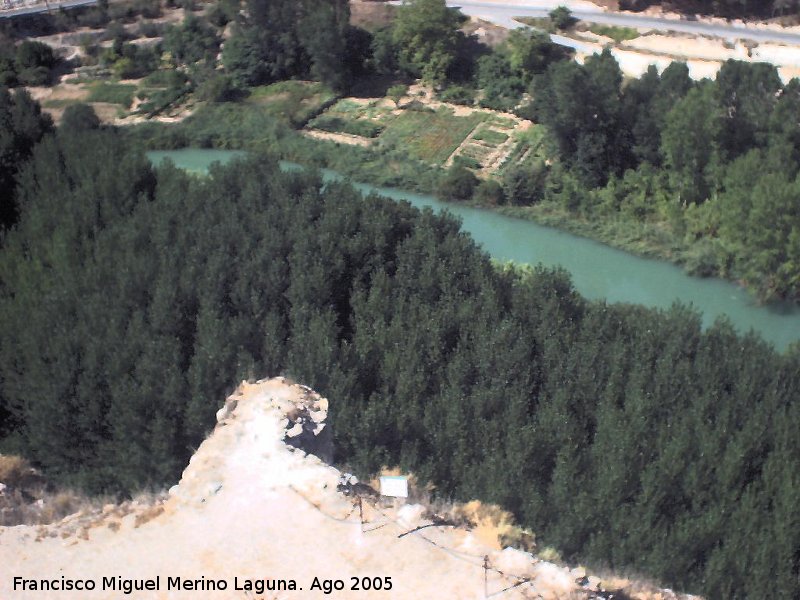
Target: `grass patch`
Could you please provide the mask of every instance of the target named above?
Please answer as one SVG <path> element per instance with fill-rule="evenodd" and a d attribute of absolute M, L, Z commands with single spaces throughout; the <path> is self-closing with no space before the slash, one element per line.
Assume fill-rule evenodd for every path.
<path fill-rule="evenodd" d="M 336 97 L 334 92 L 320 83 L 299 81 L 283 81 L 264 86 L 252 88 L 246 102 L 259 105 L 268 114 L 288 123 L 293 127 L 302 127 L 329 104 Z"/>
<path fill-rule="evenodd" d="M 499 145 L 506 141 L 509 137 L 507 133 L 500 132 L 484 127 L 474 135 L 472 139 L 485 142 L 490 145 Z"/>
<path fill-rule="evenodd" d="M 44 100 L 41 104 L 43 108 L 47 108 L 56 109 L 64 108 L 71 105 L 82 102 L 82 100 L 73 98 L 67 98 L 63 99 L 56 99 Z"/>
<path fill-rule="evenodd" d="M 89 85 L 89 95 L 86 102 L 97 102 L 117 104 L 127 108 L 131 105 L 136 88 L 136 85 L 103 82 L 100 82 Z"/>
<path fill-rule="evenodd" d="M 451 110 L 440 109 L 434 112 L 406 110 L 388 125 L 380 139 L 385 143 L 393 145 L 399 150 L 405 150 L 414 157 L 425 162 L 442 165 L 476 126 L 486 119 L 484 113 L 477 113 L 464 117 L 455 117 Z"/>
<path fill-rule="evenodd" d="M 515 146 L 505 159 L 498 169 L 498 175 L 510 167 L 517 164 L 524 158 L 526 163 L 532 159 L 538 159 L 545 160 L 548 158 L 545 152 L 544 141 L 545 135 L 543 126 L 534 126 L 524 130 L 514 132 L 513 137 L 516 142 Z"/>
<path fill-rule="evenodd" d="M 635 29 L 622 26 L 614 26 L 595 23 L 589 23 L 585 29 L 595 34 L 610 38 L 619 43 L 637 38 L 641 34 Z"/>
<path fill-rule="evenodd" d="M 342 118 L 346 120 L 365 119 L 377 120 L 385 123 L 393 118 L 392 109 L 385 106 L 381 106 L 379 101 L 364 103 L 357 102 L 349 98 L 345 98 L 338 101 L 324 113 L 327 116 L 332 116 Z"/>
<path fill-rule="evenodd" d="M 495 114 L 490 114 L 487 120 L 487 124 L 491 126 L 495 126 L 505 128 L 513 128 L 516 126 L 516 122 L 512 119 L 507 117 L 502 117 Z"/>
<path fill-rule="evenodd" d="M 488 148 L 474 144 L 467 144 L 462 149 L 461 155 L 472 157 L 482 162 L 494 152 L 494 149 Z"/>
<path fill-rule="evenodd" d="M 530 17 L 518 16 L 513 18 L 514 20 L 534 28 L 550 33 L 556 33 L 556 28 L 552 21 L 549 17 Z"/>
<path fill-rule="evenodd" d="M 348 119 L 332 115 L 324 114 L 312 120 L 309 124 L 310 126 L 320 130 L 337 133 L 344 133 L 369 138 L 376 138 L 383 130 L 383 126 L 370 121 L 354 119 Z"/>
<path fill-rule="evenodd" d="M 453 163 L 453 164 L 465 167 L 471 169 L 481 169 L 483 165 L 479 160 L 471 156 L 463 154 L 455 157 Z"/>

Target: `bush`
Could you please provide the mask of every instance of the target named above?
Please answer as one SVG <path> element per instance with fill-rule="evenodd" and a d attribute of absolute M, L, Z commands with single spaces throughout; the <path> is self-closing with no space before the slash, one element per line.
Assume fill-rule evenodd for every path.
<path fill-rule="evenodd" d="M 468 169 L 479 169 L 483 166 L 481 162 L 477 159 L 471 156 L 462 154 L 455 157 L 453 163 L 459 165 Z"/>
<path fill-rule="evenodd" d="M 577 20 L 572 15 L 571 11 L 566 6 L 560 6 L 550 11 L 549 16 L 550 20 L 557 30 L 564 30 L 574 25 Z"/>
<path fill-rule="evenodd" d="M 17 78 L 20 84 L 31 86 L 39 86 L 46 85 L 50 78 L 50 70 L 45 67 L 34 67 L 32 68 L 24 69 L 17 74 Z"/>
<path fill-rule="evenodd" d="M 118 41 L 126 41 L 132 38 L 131 34 L 126 29 L 122 23 L 118 22 L 113 22 L 107 29 L 101 39 L 105 41 L 111 40 Z"/>
<path fill-rule="evenodd" d="M 240 91 L 234 84 L 231 76 L 229 75 L 214 71 L 209 75 L 197 86 L 195 95 L 199 100 L 211 102 L 223 102 L 235 100 L 240 95 Z"/>
<path fill-rule="evenodd" d="M 475 91 L 463 86 L 450 86 L 438 94 L 440 100 L 443 101 L 461 105 L 472 106 L 475 100 Z"/>
<path fill-rule="evenodd" d="M 79 103 L 68 106 L 64 111 L 60 125 L 60 130 L 80 131 L 85 130 L 98 129 L 101 125 L 100 121 L 92 107 L 83 103 Z"/>
<path fill-rule="evenodd" d="M 25 480 L 29 475 L 32 469 L 30 464 L 24 459 L 18 456 L 12 455 L 0 455 L 0 482 L 10 487 L 16 487 L 22 485 Z"/>
<path fill-rule="evenodd" d="M 53 67 L 56 62 L 56 58 L 51 47 L 46 44 L 35 41 L 25 40 L 17 47 L 16 54 L 16 62 L 18 67 L 23 69 L 26 68 L 43 66 L 49 68 Z"/>
<path fill-rule="evenodd" d="M 334 116 L 323 115 L 311 121 L 310 125 L 315 128 L 325 131 L 339 133 L 343 133 L 370 138 L 376 138 L 384 129 L 382 125 L 370 121 L 362 120 L 349 120 Z"/>
<path fill-rule="evenodd" d="M 503 188 L 497 181 L 489 179 L 481 182 L 474 191 L 473 199 L 480 204 L 493 206 L 496 205 L 501 205 L 505 203 L 505 196 Z"/>
<path fill-rule="evenodd" d="M 119 104 L 125 107 L 129 107 L 131 105 L 136 86 L 127 84 L 121 84 L 101 82 L 91 86 L 89 96 L 87 99 L 90 102 L 102 102 L 115 104 Z"/>
<path fill-rule="evenodd" d="M 143 84 L 152 87 L 182 87 L 188 80 L 187 76 L 184 73 L 171 69 L 161 70 L 152 72 L 143 79 Z"/>
<path fill-rule="evenodd" d="M 391 86 L 387 91 L 385 95 L 389 98 L 394 102 L 396 107 L 398 106 L 401 99 L 407 94 L 408 90 L 408 86 L 401 84 Z"/>
<path fill-rule="evenodd" d="M 103 10 L 98 8 L 94 8 L 79 15 L 77 18 L 78 25 L 84 27 L 88 27 L 92 29 L 100 29 L 104 27 L 109 23 L 110 19 L 109 15 Z"/>
<path fill-rule="evenodd" d="M 206 14 L 208 21 L 214 25 L 221 28 L 226 26 L 230 22 L 235 20 L 239 12 L 239 2 L 236 0 L 220 0 L 209 9 Z"/>
<path fill-rule="evenodd" d="M 491 145 L 497 145 L 501 144 L 507 140 L 509 136 L 505 133 L 486 128 L 483 128 L 473 136 L 474 140 L 483 141 Z"/>
<path fill-rule="evenodd" d="M 138 13 L 143 17 L 149 19 L 153 19 L 160 18 L 162 15 L 161 5 L 159 0 L 138 0 L 135 6 Z"/>
<path fill-rule="evenodd" d="M 512 205 L 529 206 L 538 203 L 543 196 L 547 172 L 547 168 L 541 161 L 533 165 L 523 165 L 515 167 L 506 172 L 503 183 L 505 196 Z"/>
<path fill-rule="evenodd" d="M 162 35 L 166 27 L 162 24 L 158 23 L 146 22 L 142 22 L 139 26 L 139 34 L 144 37 L 149 38 L 154 38 Z"/>
<path fill-rule="evenodd" d="M 479 182 L 478 178 L 468 169 L 455 163 L 448 171 L 440 183 L 438 192 L 441 197 L 446 200 L 467 200 L 471 198 L 474 191 Z"/>

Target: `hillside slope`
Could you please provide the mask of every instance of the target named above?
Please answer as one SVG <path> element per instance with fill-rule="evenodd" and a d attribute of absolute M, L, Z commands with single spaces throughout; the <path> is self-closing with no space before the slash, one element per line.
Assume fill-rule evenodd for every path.
<path fill-rule="evenodd" d="M 165 498 L 146 504 L 107 505 L 99 515 L 74 515 L 52 526 L 0 527 L 0 598 L 310 598 L 477 599 L 489 596 L 505 598 L 626 598 L 589 590 L 600 581 L 577 570 L 570 571 L 515 550 L 493 548 L 465 529 L 432 526 L 398 537 L 429 521 L 422 521 L 422 508 L 409 505 L 396 510 L 386 502 L 362 501 L 336 490 L 341 477 L 338 470 L 293 445 L 330 456 L 330 432 L 324 426 L 329 402 L 307 388 L 280 378 L 249 384 L 243 383 L 218 413 L 218 425 L 193 456 L 180 481 Z M 44 585 L 65 588 L 71 583 L 76 586 L 94 585 L 93 591 L 42 591 Z M 635 594 L 629 597 L 671 599 L 679 596 L 667 591 Z M 326 580 L 341 580 L 343 589 L 326 594 Z M 352 576 L 360 586 L 392 587 L 378 591 L 354 590 Z"/>

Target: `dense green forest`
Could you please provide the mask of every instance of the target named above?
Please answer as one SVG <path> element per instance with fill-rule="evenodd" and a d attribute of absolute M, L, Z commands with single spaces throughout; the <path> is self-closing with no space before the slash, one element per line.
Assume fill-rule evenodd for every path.
<path fill-rule="evenodd" d="M 19 224 L 5 237 L 0 262 L 0 449 L 25 454 L 58 480 L 94 491 L 127 491 L 172 483 L 214 422 L 214 412 L 231 385 L 240 378 L 287 374 L 330 396 L 338 461 L 366 474 L 385 464 L 398 464 L 435 483 L 441 495 L 464 499 L 476 497 L 508 507 L 546 543 L 562 549 L 566 558 L 637 569 L 666 583 L 719 598 L 797 598 L 800 522 L 800 404 L 800 350 L 780 355 L 754 335 L 740 336 L 723 320 L 703 332 L 699 316 L 681 305 L 665 312 L 582 300 L 564 272 L 496 267 L 454 220 L 373 196 L 363 198 L 346 183 L 323 183 L 316 173 L 282 173 L 271 159 L 259 156 L 213 169 L 206 179 L 167 166 L 157 170 L 116 131 L 100 129 L 87 115 L 75 114 L 66 128 L 45 137 L 18 175 Z"/>
<path fill-rule="evenodd" d="M 652 229 L 692 272 L 741 280 L 765 298 L 800 298 L 800 81 L 782 82 L 773 66 L 729 61 L 714 80 L 692 81 L 684 64 L 626 79 L 609 52 L 578 63 L 540 32 L 519 29 L 493 50 L 462 33 L 463 18 L 440 0 L 412 0 L 391 23 L 365 29 L 353 25 L 344 1 L 223 0 L 159 30 L 160 44 L 138 49 L 117 21 L 160 15 L 160 3 L 143 0 L 30 19 L 47 27 L 106 26 L 111 46 L 94 49 L 91 59 L 118 76 L 143 76 L 157 91 L 142 104 L 151 115 L 190 96 L 207 104 L 178 126 L 147 124 L 123 131 L 104 126 L 86 105 L 67 108 L 58 129 L 24 90 L 0 91 L 0 450 L 24 454 L 57 480 L 95 492 L 123 493 L 172 483 L 214 422 L 214 411 L 236 380 L 286 373 L 330 396 L 338 462 L 366 474 L 384 465 L 399 465 L 434 483 L 441 496 L 499 502 L 568 559 L 635 570 L 677 587 L 717 598 L 800 598 L 800 406 L 800 345 L 780 355 L 755 335 L 739 336 L 725 320 L 704 331 L 698 314 L 681 305 L 665 311 L 587 301 L 576 293 L 564 272 L 496 266 L 451 219 L 359 193 L 344 183 L 325 183 L 313 172 L 282 174 L 275 157 L 332 167 L 362 180 L 423 190 L 508 211 L 560 211 L 572 222 Z M 446 101 L 516 112 L 546 129 L 541 152 L 482 183 L 463 164 L 446 171 L 404 155 L 404 148 L 340 148 L 295 134 L 312 116 L 300 103 L 283 117 L 242 101 L 255 85 L 312 77 L 337 93 L 388 88 L 420 77 Z M 140 150 L 144 147 L 246 147 L 268 152 L 195 177 L 168 166 L 154 170 Z M 57 64 L 39 45 L 0 43 L 0 86 L 47 82 Z M 752 11 L 751 2 L 715 3 L 711 10 Z"/>
<path fill-rule="evenodd" d="M 564 61 L 552 65 L 533 81 L 534 101 L 521 112 L 546 125 L 561 162 L 551 167 L 529 195 L 526 203 L 548 201 L 588 220 L 613 218 L 658 225 L 677 242 L 693 248 L 686 262 L 691 272 L 706 275 L 718 274 L 746 283 L 764 298 L 800 299 L 800 210 L 797 203 L 800 136 L 800 80 L 783 85 L 773 65 L 726 61 L 714 81 L 692 82 L 685 65 L 675 62 L 660 75 L 653 67 L 639 79 L 622 84 L 622 75 L 614 58 L 606 53 L 589 58 L 585 65 Z"/>

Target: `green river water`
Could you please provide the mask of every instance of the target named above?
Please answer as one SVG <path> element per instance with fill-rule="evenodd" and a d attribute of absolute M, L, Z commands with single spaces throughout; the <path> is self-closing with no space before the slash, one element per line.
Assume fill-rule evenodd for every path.
<path fill-rule="evenodd" d="M 532 222 L 508 217 L 490 211 L 442 202 L 431 196 L 355 183 L 355 187 L 365 192 L 374 191 L 396 200 L 405 200 L 419 208 L 430 207 L 436 210 L 447 210 L 461 219 L 465 230 L 494 258 L 522 263 L 561 266 L 570 272 L 576 289 L 587 298 L 646 305 L 650 307 L 667 308 L 675 302 L 691 305 L 702 314 L 704 324 L 709 325 L 718 317 L 726 315 L 740 332 L 747 332 L 752 328 L 781 351 L 800 338 L 800 307 L 788 304 L 759 306 L 749 293 L 731 283 L 717 279 L 703 279 L 689 276 L 678 267 L 666 262 L 640 258 L 588 239 L 538 225 Z M 242 152 L 204 149 L 184 149 L 171 151 L 154 151 L 147 154 L 155 164 L 169 157 L 177 167 L 204 172 L 213 161 L 225 162 Z M 283 168 L 294 169 L 302 167 L 289 163 L 282 163 Z M 326 177 L 336 177 L 335 173 L 323 170 Z"/>

